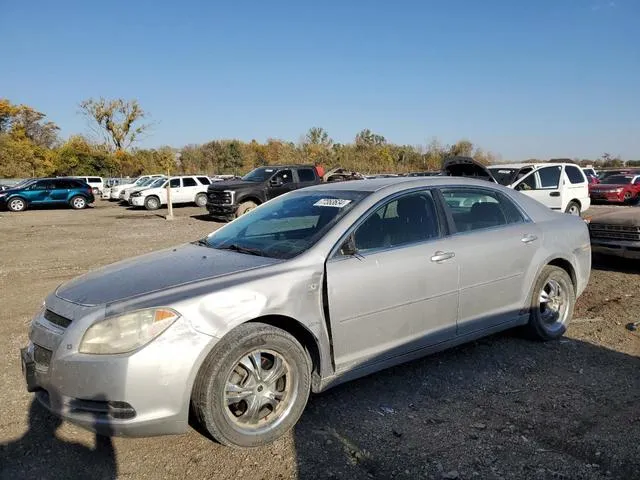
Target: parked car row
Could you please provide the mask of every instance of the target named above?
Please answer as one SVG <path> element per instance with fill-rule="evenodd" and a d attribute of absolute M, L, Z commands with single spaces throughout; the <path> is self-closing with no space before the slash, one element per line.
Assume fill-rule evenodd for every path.
<path fill-rule="evenodd" d="M 66 205 L 74 209 L 82 209 L 94 202 L 93 188 L 80 179 L 68 177 L 53 178 L 27 179 L 0 192 L 0 206 L 14 212 L 25 211 L 29 206 L 48 205 Z"/>

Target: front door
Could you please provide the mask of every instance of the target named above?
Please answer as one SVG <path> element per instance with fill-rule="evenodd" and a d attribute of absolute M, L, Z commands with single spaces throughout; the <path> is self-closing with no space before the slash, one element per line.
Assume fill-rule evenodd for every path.
<path fill-rule="evenodd" d="M 181 184 L 181 178 L 171 178 L 170 181 L 171 196 L 171 200 L 172 204 L 175 203 L 183 203 L 183 192 Z"/>
<path fill-rule="evenodd" d="M 295 189 L 296 186 L 291 169 L 283 169 L 278 171 L 275 175 L 273 175 L 269 182 L 269 187 L 267 191 L 267 195 L 269 199 L 274 198 Z"/>
<path fill-rule="evenodd" d="M 383 360 L 442 341 L 455 336 L 458 288 L 458 259 L 449 249 L 448 240 L 444 238 L 431 193 L 424 190 L 393 198 L 378 208 L 356 227 L 353 234 L 353 240 L 357 253 L 352 255 L 337 254 L 327 262 L 328 301 L 336 367 L 338 371 L 346 371 L 365 363 Z"/>
<path fill-rule="evenodd" d="M 542 240 L 542 235 L 535 224 L 526 220 L 512 201 L 506 195 L 479 187 L 449 187 L 441 190 L 451 216 L 455 232 L 450 239 L 450 249 L 455 252 L 460 271 L 459 289 L 458 334 L 462 335 L 493 327 L 518 318 L 526 306 L 531 287 L 525 281 L 534 256 Z"/>
<path fill-rule="evenodd" d="M 50 193 L 53 187 L 53 180 L 39 180 L 30 186 L 28 190 L 25 190 L 24 195 L 30 203 L 35 204 L 41 204 L 49 201 Z"/>
<path fill-rule="evenodd" d="M 550 166 L 535 170 L 524 177 L 514 185 L 514 189 L 518 190 L 554 210 L 562 210 L 563 206 L 562 187 L 562 166 Z"/>

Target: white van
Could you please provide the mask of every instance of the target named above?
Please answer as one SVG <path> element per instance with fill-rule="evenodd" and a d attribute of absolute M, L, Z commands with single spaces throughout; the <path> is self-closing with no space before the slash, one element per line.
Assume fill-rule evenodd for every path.
<path fill-rule="evenodd" d="M 102 177 L 87 176 L 73 176 L 72 178 L 78 179 L 83 181 L 89 185 L 92 189 L 94 195 L 101 195 L 104 190 L 105 190 L 104 181 Z"/>
<path fill-rule="evenodd" d="M 520 163 L 493 165 L 487 168 L 498 183 L 517 190 L 537 200 L 552 209 L 574 215 L 578 215 L 590 207 L 590 200 L 588 186 L 588 181 L 583 171 L 579 166 L 569 163 Z"/>

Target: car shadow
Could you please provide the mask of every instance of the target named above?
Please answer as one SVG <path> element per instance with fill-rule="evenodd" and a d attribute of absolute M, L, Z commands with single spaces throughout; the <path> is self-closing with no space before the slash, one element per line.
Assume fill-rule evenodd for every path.
<path fill-rule="evenodd" d="M 0 445 L 0 478 L 13 479 L 27 478 L 40 479 L 101 479 L 108 480 L 117 478 L 117 463 L 108 425 L 101 424 L 105 435 L 95 435 L 95 443 L 93 449 L 83 444 L 60 439 L 56 433 L 62 423 L 62 419 L 50 413 L 34 396 L 29 407 L 28 418 L 28 430 L 23 436 L 13 441 Z M 91 400 L 104 401 L 104 397 L 96 396 Z"/>
<path fill-rule="evenodd" d="M 197 214 L 195 215 L 191 215 L 190 218 L 197 220 L 206 222 L 223 224 L 228 223 L 218 218 L 214 218 L 212 217 L 208 214 Z"/>
<path fill-rule="evenodd" d="M 594 253 L 592 256 L 592 269 L 596 270 L 636 274 L 640 272 L 640 260 L 636 259 L 629 259 L 620 257 L 598 254 Z"/>
<path fill-rule="evenodd" d="M 637 440 L 640 436 L 640 358 L 572 339 L 543 343 L 528 341 L 508 333 L 500 334 L 376 373 L 311 397 L 304 414 L 294 430 L 298 478 L 305 480 L 319 479 L 420 478 L 603 478 L 640 479 L 640 459 Z"/>

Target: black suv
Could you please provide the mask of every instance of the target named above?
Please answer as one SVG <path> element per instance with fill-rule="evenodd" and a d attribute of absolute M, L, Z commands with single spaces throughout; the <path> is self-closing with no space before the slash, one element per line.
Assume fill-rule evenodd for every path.
<path fill-rule="evenodd" d="M 240 216 L 266 201 L 293 190 L 321 183 L 322 179 L 318 175 L 316 170 L 313 166 L 299 165 L 286 165 L 282 166 L 268 166 L 256 168 L 239 180 L 231 180 L 211 183 L 207 192 L 207 202 L 206 207 L 212 217 L 227 220 L 235 218 Z"/>

